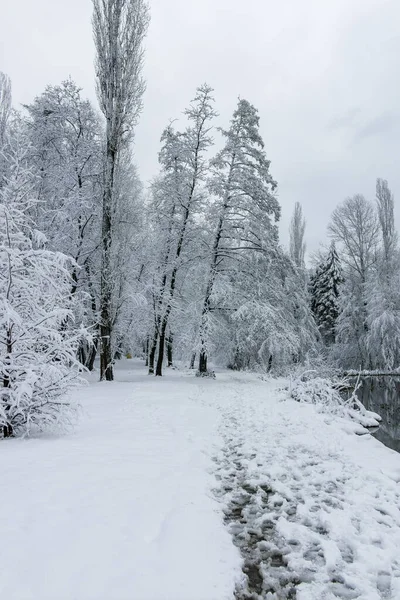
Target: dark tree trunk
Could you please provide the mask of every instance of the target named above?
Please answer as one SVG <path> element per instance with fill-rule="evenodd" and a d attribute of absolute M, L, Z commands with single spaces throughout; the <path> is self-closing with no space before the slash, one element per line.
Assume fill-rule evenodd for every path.
<path fill-rule="evenodd" d="M 11 327 L 9 327 L 7 331 L 6 338 L 6 346 L 7 356 L 5 362 L 7 366 L 8 363 L 8 370 L 4 373 L 3 378 L 3 388 L 10 388 L 11 383 L 10 376 L 11 355 L 12 351 L 12 336 Z M 5 423 L 1 428 L 4 438 L 12 437 L 13 433 L 13 428 L 10 422 Z M 10 406 L 6 403 L 5 410 L 6 416 L 10 409 Z"/>
<path fill-rule="evenodd" d="M 148 361 L 148 366 L 149 368 L 148 373 L 149 375 L 154 374 L 154 363 L 157 346 L 158 337 L 157 333 L 155 333 L 151 344 L 150 349 Z"/>
<path fill-rule="evenodd" d="M 148 367 L 149 365 L 149 336 L 146 337 L 145 350 L 145 366 Z"/>
<path fill-rule="evenodd" d="M 78 359 L 82 365 L 86 365 L 87 355 L 86 357 L 85 346 L 87 344 L 82 341 L 78 349 Z"/>
<path fill-rule="evenodd" d="M 100 310 L 101 314 L 100 335 L 101 340 L 100 347 L 100 380 L 112 381 L 114 379 L 113 374 L 113 362 L 111 341 L 112 331 L 112 275 L 111 271 L 112 267 L 111 262 L 112 238 L 112 211 L 114 180 L 115 168 L 117 156 L 115 150 L 112 146 L 111 133 L 107 130 L 107 158 L 103 196 L 102 233 L 102 254 L 101 277 L 101 289 Z"/>
<path fill-rule="evenodd" d="M 86 367 L 87 367 L 89 371 L 93 371 L 94 365 L 95 360 L 97 352 L 97 341 L 95 341 L 93 345 L 90 347 L 86 361 Z"/>
<path fill-rule="evenodd" d="M 101 341 L 100 352 L 100 379 L 102 380 L 113 381 L 113 363 L 111 345 L 111 327 L 107 324 L 102 324 L 100 328 Z"/>
<path fill-rule="evenodd" d="M 201 351 L 199 357 L 199 373 L 207 373 L 207 355 L 206 351 Z"/>
<path fill-rule="evenodd" d="M 72 273 L 71 278 L 73 283 L 71 289 L 71 296 L 74 296 L 75 292 L 76 293 L 78 285 L 78 278 L 77 269 L 74 269 Z"/>
<path fill-rule="evenodd" d="M 195 362 L 196 358 L 196 352 L 193 352 L 191 356 L 190 365 L 190 369 L 194 369 Z"/>
<path fill-rule="evenodd" d="M 96 337 L 93 341 L 93 345 L 90 347 L 86 361 L 86 366 L 89 370 L 93 372 L 95 359 L 98 351 L 98 340 L 100 335 L 100 331 L 99 324 L 97 324 L 96 329 L 97 330 Z M 87 260 L 85 263 L 85 268 L 87 276 L 89 292 L 90 295 L 91 307 L 94 318 L 97 313 L 96 299 L 92 281 L 91 278 L 90 262 Z"/>
<path fill-rule="evenodd" d="M 173 364 L 173 335 L 171 332 L 167 340 L 167 347 L 166 345 L 167 353 L 167 366 L 172 368 Z"/>
<path fill-rule="evenodd" d="M 166 339 L 166 326 L 167 324 L 165 319 L 164 318 L 162 325 L 159 340 L 158 356 L 155 375 L 158 376 L 162 376 L 162 368 L 164 356 L 164 352 Z"/>
<path fill-rule="evenodd" d="M 9 423 L 4 424 L 1 429 L 3 436 L 3 438 L 9 438 L 13 436 L 13 428 L 11 424 Z"/>

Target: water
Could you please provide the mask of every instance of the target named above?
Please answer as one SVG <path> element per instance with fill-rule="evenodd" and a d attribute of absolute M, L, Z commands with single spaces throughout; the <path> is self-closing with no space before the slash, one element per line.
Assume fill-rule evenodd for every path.
<path fill-rule="evenodd" d="M 358 392 L 358 397 L 367 409 L 376 412 L 383 418 L 380 426 L 373 434 L 377 439 L 387 446 L 400 453 L 400 377 L 388 377 L 367 377 L 362 379 L 362 385 Z"/>

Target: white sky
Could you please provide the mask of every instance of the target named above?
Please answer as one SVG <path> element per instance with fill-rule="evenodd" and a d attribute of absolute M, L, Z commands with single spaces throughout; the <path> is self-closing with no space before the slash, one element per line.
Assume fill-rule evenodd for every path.
<path fill-rule="evenodd" d="M 178 117 L 193 96 L 196 87 L 205 81 L 214 87 L 221 124 L 227 125 L 239 94 L 259 108 L 262 132 L 271 164 L 271 173 L 278 182 L 282 214 L 282 242 L 287 243 L 287 229 L 295 201 L 302 203 L 307 222 L 307 242 L 310 252 L 326 239 L 326 226 L 333 208 L 348 195 L 362 193 L 373 200 L 376 176 L 387 178 L 396 198 L 400 196 L 400 82 L 400 0 L 150 0 L 152 20 L 146 44 L 145 76 L 147 80 L 144 112 L 137 130 L 135 154 L 141 177 L 146 182 L 157 173 L 157 156 L 161 131 L 171 118 Z M 84 90 L 85 95 L 95 101 L 90 0 L 0 0 L 1 27 L 0 46 L 0 69 L 12 77 L 14 104 L 28 103 L 49 84 L 57 84 L 70 75 Z"/>

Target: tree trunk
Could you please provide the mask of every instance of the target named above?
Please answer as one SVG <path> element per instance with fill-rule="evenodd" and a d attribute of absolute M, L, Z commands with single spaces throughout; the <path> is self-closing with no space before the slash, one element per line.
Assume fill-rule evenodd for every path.
<path fill-rule="evenodd" d="M 8 364 L 9 368 L 11 364 L 12 342 L 12 338 L 11 327 L 9 327 L 7 331 L 6 338 L 6 345 L 7 357 L 5 361 L 6 365 Z M 13 429 L 12 424 L 8 422 L 2 426 L 2 431 L 4 439 L 10 437 L 13 435 Z M 11 383 L 10 378 L 10 374 L 9 370 L 4 373 L 3 378 L 3 388 L 10 388 Z M 10 408 L 10 406 L 6 403 L 5 410 L 6 416 Z"/>
<path fill-rule="evenodd" d="M 199 373 L 207 373 L 207 352 L 204 350 L 203 349 L 200 353 L 199 358 Z"/>
<path fill-rule="evenodd" d="M 168 368 L 173 366 L 173 335 L 171 332 L 167 341 L 167 364 Z"/>
<path fill-rule="evenodd" d="M 111 345 L 111 329 L 109 325 L 104 325 L 102 324 L 100 328 L 101 341 L 100 352 L 100 380 L 113 381 L 113 363 Z"/>
<path fill-rule="evenodd" d="M 196 358 L 196 352 L 193 352 L 191 356 L 190 365 L 189 369 L 194 369 L 195 362 Z"/>
<path fill-rule="evenodd" d="M 10 423 L 6 423 L 8 424 L 3 425 L 2 430 L 3 438 L 8 438 L 13 436 L 13 428 L 11 424 Z"/>
<path fill-rule="evenodd" d="M 164 352 L 166 339 L 166 330 L 167 322 L 164 318 L 162 325 L 160 333 L 159 341 L 158 356 L 155 375 L 158 376 L 162 376 L 162 368 L 164 356 Z"/>
<path fill-rule="evenodd" d="M 112 209 L 115 167 L 117 158 L 113 145 L 109 129 L 110 125 L 107 123 L 107 148 L 106 153 L 107 159 L 106 164 L 103 197 L 102 232 L 102 254 L 101 277 L 101 289 L 100 310 L 101 314 L 100 335 L 101 340 L 100 351 L 100 380 L 112 381 L 114 379 L 113 375 L 112 344 L 112 272 L 111 258 L 112 242 Z"/>
<path fill-rule="evenodd" d="M 146 337 L 145 350 L 145 366 L 148 367 L 149 365 L 149 336 Z"/>
<path fill-rule="evenodd" d="M 155 333 L 151 344 L 148 361 L 148 366 L 149 368 L 148 373 L 149 375 L 154 374 L 154 363 L 155 355 L 157 347 L 158 336 L 157 333 Z"/>
<path fill-rule="evenodd" d="M 203 306 L 202 315 L 202 320 L 200 330 L 200 344 L 199 363 L 199 367 L 198 369 L 199 373 L 207 373 L 207 343 L 208 331 L 207 333 L 208 325 L 208 317 L 210 309 L 210 299 L 212 291 L 213 285 L 214 275 L 211 270 L 208 283 Z"/>
<path fill-rule="evenodd" d="M 86 343 L 86 342 L 81 341 L 81 342 L 78 349 L 78 358 L 79 362 L 83 365 L 86 365 L 87 358 L 85 349 Z"/>
<path fill-rule="evenodd" d="M 88 355 L 86 361 L 86 366 L 90 372 L 92 372 L 94 368 L 94 364 L 97 352 L 97 341 L 95 341 L 95 343 L 90 347 Z"/>

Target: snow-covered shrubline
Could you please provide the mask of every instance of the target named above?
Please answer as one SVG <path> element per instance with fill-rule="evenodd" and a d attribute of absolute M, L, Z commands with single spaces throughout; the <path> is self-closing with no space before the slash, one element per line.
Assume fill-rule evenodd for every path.
<path fill-rule="evenodd" d="M 78 392 L 85 416 L 76 431 L 69 435 L 2 441 L 0 474 L 3 485 L 0 519 L 2 542 L 0 546 L 0 596 L 12 600 L 222 600 L 236 597 L 245 598 L 248 591 L 262 598 L 297 598 L 303 600 L 400 598 L 400 514 L 399 510 L 400 456 L 369 436 L 355 436 L 353 425 L 337 417 L 318 413 L 315 407 L 290 400 L 283 381 L 261 381 L 256 375 L 222 372 L 214 381 L 172 371 L 163 379 L 146 377 L 142 363 L 123 361 L 117 371 L 117 383 L 93 383 Z"/>

